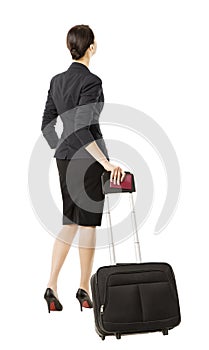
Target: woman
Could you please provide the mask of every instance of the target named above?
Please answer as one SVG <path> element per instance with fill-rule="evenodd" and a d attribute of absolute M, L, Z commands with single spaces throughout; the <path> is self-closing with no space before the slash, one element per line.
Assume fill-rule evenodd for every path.
<path fill-rule="evenodd" d="M 118 184 L 124 179 L 125 173 L 120 167 L 110 163 L 106 146 L 100 128 L 98 119 L 104 103 L 104 98 L 101 79 L 88 69 L 91 57 L 95 54 L 97 46 L 93 32 L 88 25 L 76 25 L 70 29 L 67 35 L 67 46 L 71 53 L 73 62 L 67 70 L 54 76 L 51 80 L 41 126 L 42 133 L 51 148 L 56 150 L 54 155 L 58 170 L 63 203 L 63 216 L 62 220 L 63 226 L 55 240 L 53 249 L 50 276 L 44 296 L 48 306 L 48 311 L 60 311 L 64 308 L 58 298 L 57 289 L 57 281 L 60 270 L 69 251 L 72 242 L 78 229 L 80 230 L 79 247 L 80 265 L 81 269 L 80 286 L 76 294 L 82 312 L 82 307 L 93 308 L 89 287 L 95 249 L 96 233 L 96 226 L 101 226 L 104 201 L 101 185 L 101 175 L 104 170 L 111 171 L 110 180 Z M 63 131 L 59 140 L 55 127 L 58 114 L 63 121 Z"/>

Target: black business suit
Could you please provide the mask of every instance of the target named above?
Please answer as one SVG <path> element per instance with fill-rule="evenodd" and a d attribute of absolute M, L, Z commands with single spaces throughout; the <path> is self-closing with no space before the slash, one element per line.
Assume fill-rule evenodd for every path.
<path fill-rule="evenodd" d="M 87 66 L 78 62 L 72 62 L 70 66 L 67 70 L 52 77 L 42 120 L 41 130 L 50 147 L 55 150 L 54 156 L 56 159 L 58 169 L 63 202 L 63 214 L 62 223 L 65 224 L 75 223 L 86 226 L 100 226 L 102 218 L 104 199 L 101 186 L 101 175 L 104 170 L 103 166 L 84 148 L 93 141 L 95 141 L 109 161 L 108 152 L 100 128 L 99 121 L 99 117 L 104 105 L 104 96 L 102 86 L 102 80 L 96 75 L 90 72 Z M 59 140 L 55 129 L 55 125 L 57 120 L 58 114 L 63 122 L 63 131 Z"/>

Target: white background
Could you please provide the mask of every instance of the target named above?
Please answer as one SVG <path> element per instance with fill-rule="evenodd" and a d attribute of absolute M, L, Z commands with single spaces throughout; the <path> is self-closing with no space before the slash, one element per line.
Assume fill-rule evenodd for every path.
<path fill-rule="evenodd" d="M 57 349 L 82 348 L 121 349 L 134 348 L 162 350 L 194 346 L 202 348 L 207 343 L 208 316 L 208 197 L 208 94 L 209 68 L 208 35 L 209 29 L 207 1 L 164 0 L 128 1 L 23 1 L 6 1 L 1 11 L 1 139 L 1 285 L 0 314 L 2 323 L 0 340 L 2 349 Z M 144 261 L 167 261 L 173 266 L 178 287 L 182 318 L 182 322 L 165 337 L 160 333 L 126 336 L 119 340 L 109 336 L 103 343 L 94 331 L 93 310 L 85 310 L 81 313 L 75 295 L 80 279 L 78 252 L 76 248 L 71 249 L 59 277 L 58 293 L 64 307 L 63 311 L 48 314 L 47 306 L 43 296 L 49 274 L 52 247 L 54 239 L 42 226 L 32 209 L 28 192 L 28 169 L 30 157 L 36 141 L 40 135 L 41 120 L 50 78 L 57 73 L 65 70 L 71 64 L 71 57 L 65 43 L 67 31 L 75 24 L 89 24 L 95 33 L 98 44 L 97 54 L 91 59 L 90 70 L 101 77 L 106 101 L 132 106 L 148 114 L 164 129 L 175 149 L 180 163 L 182 189 L 177 209 L 170 223 L 159 236 L 152 234 L 165 197 L 166 178 L 163 184 L 158 175 L 163 172 L 162 164 L 154 153 L 155 167 L 150 164 L 155 187 L 155 199 L 150 216 L 140 231 Z M 94 273 L 98 267 L 109 263 L 108 249 L 97 249 L 95 258 Z M 119 261 L 134 260 L 128 249 L 132 241 L 116 246 Z M 54 160 L 52 161 L 52 172 L 58 204 L 61 210 L 61 200 Z M 146 140 L 139 139 L 140 152 L 145 159 L 153 153 L 153 149 L 147 150 Z M 127 138 L 130 145 L 132 138 Z"/>

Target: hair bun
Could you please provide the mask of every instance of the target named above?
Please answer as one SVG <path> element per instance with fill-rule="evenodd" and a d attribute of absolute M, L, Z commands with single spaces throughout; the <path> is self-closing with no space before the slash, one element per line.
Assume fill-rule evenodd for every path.
<path fill-rule="evenodd" d="M 81 56 L 77 49 L 76 48 L 72 48 L 70 51 L 73 56 L 75 59 L 79 59 Z"/>

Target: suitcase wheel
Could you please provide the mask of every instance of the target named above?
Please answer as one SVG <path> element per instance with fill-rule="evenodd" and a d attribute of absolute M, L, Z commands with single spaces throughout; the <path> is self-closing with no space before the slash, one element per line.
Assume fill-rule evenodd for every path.
<path fill-rule="evenodd" d="M 168 329 L 163 329 L 162 331 L 163 335 L 168 335 Z"/>
<path fill-rule="evenodd" d="M 100 336 L 102 340 L 105 340 L 105 337 L 106 336 L 102 335 Z"/>
<path fill-rule="evenodd" d="M 120 333 L 116 333 L 116 337 L 117 339 L 121 339 L 121 334 Z"/>

